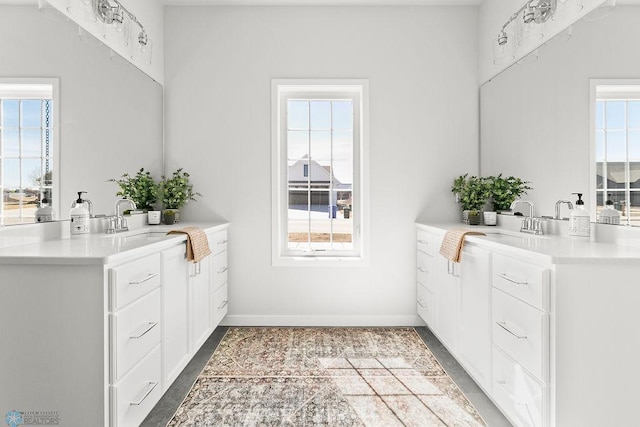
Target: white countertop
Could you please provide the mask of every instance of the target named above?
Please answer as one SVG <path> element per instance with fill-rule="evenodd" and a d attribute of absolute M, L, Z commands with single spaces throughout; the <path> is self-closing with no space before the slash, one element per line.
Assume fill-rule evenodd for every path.
<path fill-rule="evenodd" d="M 449 228 L 462 228 L 485 233 L 487 236 L 466 236 L 465 243 L 481 246 L 494 250 L 504 250 L 515 251 L 535 257 L 541 262 L 545 262 L 557 264 L 630 264 L 640 264 L 640 248 L 620 245 L 611 243 L 603 243 L 592 241 L 588 238 L 568 236 L 559 236 L 551 235 L 537 236 L 517 231 L 509 230 L 499 226 L 469 226 L 461 223 L 443 222 L 416 222 L 417 226 L 422 229 L 443 235 Z"/>
<path fill-rule="evenodd" d="M 50 264 L 73 265 L 103 265 L 115 263 L 153 251 L 158 251 L 174 246 L 187 240 L 185 234 L 176 234 L 166 235 L 168 231 L 189 226 L 199 227 L 208 232 L 225 228 L 229 224 L 225 222 L 186 222 L 170 226 L 164 225 L 149 225 L 142 228 L 115 234 L 90 234 L 86 237 L 51 240 L 9 247 L 0 249 L 0 264 Z"/>

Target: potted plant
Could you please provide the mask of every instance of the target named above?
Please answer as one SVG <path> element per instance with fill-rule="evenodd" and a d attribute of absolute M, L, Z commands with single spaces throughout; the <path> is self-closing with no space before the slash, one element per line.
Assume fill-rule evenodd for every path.
<path fill-rule="evenodd" d="M 500 174 L 497 176 L 488 178 L 490 189 L 490 194 L 493 201 L 493 206 L 496 211 L 504 211 L 509 210 L 512 202 L 525 193 L 533 188 L 528 185 L 530 182 L 511 176 L 505 178 Z"/>
<path fill-rule="evenodd" d="M 201 194 L 193 190 L 193 186 L 190 182 L 190 175 L 181 168 L 173 172 L 171 176 L 167 177 L 163 175 L 160 187 L 161 200 L 165 210 L 165 214 L 169 211 L 175 215 L 175 222 L 179 222 L 179 211 L 189 200 L 196 200 L 196 196 L 201 196 Z"/>
<path fill-rule="evenodd" d="M 469 177 L 467 173 L 455 179 L 451 190 L 456 194 L 456 197 L 463 210 L 463 223 L 467 223 L 473 225 L 478 225 L 480 222 L 480 211 L 485 205 L 490 195 L 488 183 L 486 178 L 474 176 Z"/>
<path fill-rule="evenodd" d="M 134 177 L 127 173 L 123 174 L 119 179 L 110 179 L 109 182 L 115 182 L 119 187 L 119 191 L 115 194 L 133 201 L 138 209 L 146 212 L 154 210 L 153 205 L 158 199 L 158 186 L 149 172 L 141 168 Z"/>

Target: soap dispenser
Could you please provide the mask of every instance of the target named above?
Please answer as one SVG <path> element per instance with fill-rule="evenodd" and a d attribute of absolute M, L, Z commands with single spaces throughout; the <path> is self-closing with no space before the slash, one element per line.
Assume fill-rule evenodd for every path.
<path fill-rule="evenodd" d="M 589 237 L 591 233 L 590 216 L 589 212 L 585 209 L 583 200 L 582 199 L 582 193 L 571 193 L 577 195 L 578 199 L 575 203 L 575 208 L 571 210 L 570 216 L 569 233 L 572 236 Z"/>
<path fill-rule="evenodd" d="M 620 224 L 620 213 L 614 208 L 614 204 L 611 198 L 611 194 L 608 194 L 609 198 L 605 204 L 605 208 L 600 214 L 600 223 L 605 224 L 613 224 L 617 225 Z"/>
<path fill-rule="evenodd" d="M 89 210 L 85 206 L 85 202 L 82 198 L 82 194 L 87 192 L 82 191 L 78 191 L 78 198 L 75 202 L 75 207 L 72 208 L 70 212 L 70 231 L 71 237 L 81 237 L 89 235 Z"/>
<path fill-rule="evenodd" d="M 35 214 L 36 222 L 50 222 L 54 220 L 54 213 L 53 209 L 49 204 L 48 198 L 44 197 L 41 201 L 40 207 L 36 210 Z"/>

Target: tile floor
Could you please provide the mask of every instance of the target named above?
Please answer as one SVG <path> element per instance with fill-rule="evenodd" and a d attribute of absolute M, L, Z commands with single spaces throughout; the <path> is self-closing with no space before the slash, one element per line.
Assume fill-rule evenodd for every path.
<path fill-rule="evenodd" d="M 393 396 L 384 396 L 391 401 L 385 403 L 404 412 L 402 419 L 415 420 L 416 423 L 404 423 L 408 425 L 430 426 L 429 421 L 424 413 L 415 413 L 416 408 L 423 407 L 411 401 L 415 396 L 401 394 L 407 386 L 414 394 L 429 394 L 430 390 L 423 389 L 430 383 L 418 382 L 412 383 L 412 379 L 402 359 L 394 360 L 381 360 L 361 358 L 357 359 L 343 359 L 327 358 L 326 363 L 334 364 L 342 362 L 347 366 L 359 369 L 362 374 L 363 381 L 359 390 L 358 383 L 346 378 L 342 382 L 338 373 L 345 371 L 343 366 L 325 366 L 325 368 L 335 368 L 336 376 L 332 379 L 339 388 L 349 387 L 346 394 L 353 394 L 350 398 L 352 407 L 358 408 L 358 416 L 364 420 L 371 417 L 372 425 L 384 424 L 385 413 L 379 412 L 377 403 L 363 395 L 370 389 L 367 383 L 380 394 L 397 394 Z M 165 426 L 169 421 L 227 331 L 224 326 L 216 329 L 204 345 L 145 420 L 142 426 Z M 427 328 L 416 328 L 417 332 L 447 372 L 482 416 L 489 426 L 511 426 L 508 422 L 476 384 Z M 432 408 L 437 408 L 439 404 L 446 405 L 446 402 L 438 402 L 438 396 L 421 396 L 420 399 L 430 399 L 425 404 Z M 392 375 L 377 376 L 383 366 Z M 453 425 L 459 420 L 444 420 Z M 467 414 L 460 414 L 461 420 Z"/>

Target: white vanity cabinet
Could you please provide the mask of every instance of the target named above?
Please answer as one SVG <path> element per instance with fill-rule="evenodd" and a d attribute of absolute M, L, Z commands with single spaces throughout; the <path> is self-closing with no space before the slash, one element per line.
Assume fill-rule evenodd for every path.
<path fill-rule="evenodd" d="M 211 280 L 210 278 L 211 315 L 211 321 L 214 329 L 219 324 L 226 314 L 228 310 L 228 269 L 227 248 L 228 244 L 227 229 L 212 234 L 209 239 L 212 252 L 211 259 L 210 270 Z"/>
<path fill-rule="evenodd" d="M 226 242 L 217 249 L 212 237 L 221 231 L 226 241 L 226 223 L 204 228 L 209 234 L 211 250 L 218 255 L 205 258 L 199 265 L 187 262 L 184 237 L 174 235 L 160 238 L 141 235 L 96 236 L 85 239 L 44 242 L 0 251 L 0 300 L 4 302 L 0 315 L 0 342 L 4 343 L 0 357 L 0 411 L 45 411 L 56 416 L 61 426 L 136 426 L 140 424 L 217 325 L 221 314 L 213 298 L 214 290 L 220 290 L 218 283 L 223 275 L 226 302 L 226 271 L 216 277 L 213 273 L 216 256 L 224 253 L 226 268 Z M 159 227 L 153 233 L 164 234 Z"/>

